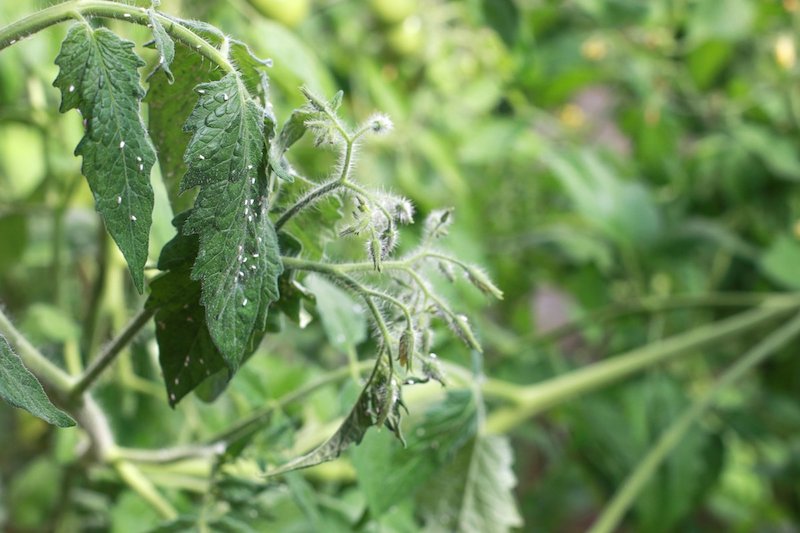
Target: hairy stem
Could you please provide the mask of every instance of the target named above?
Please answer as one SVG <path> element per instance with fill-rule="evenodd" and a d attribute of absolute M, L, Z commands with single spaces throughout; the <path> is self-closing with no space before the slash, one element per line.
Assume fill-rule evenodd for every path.
<path fill-rule="evenodd" d="M 31 35 L 58 23 L 82 17 L 98 17 L 113 18 L 145 26 L 149 24 L 149 17 L 146 9 L 126 4 L 103 0 L 75 0 L 48 7 L 10 24 L 0 30 L 0 51 Z M 156 14 L 156 18 L 173 38 L 188 46 L 211 61 L 226 72 L 235 72 L 235 68 L 219 50 L 197 34 L 164 15 Z"/>
<path fill-rule="evenodd" d="M 339 177 L 322 184 L 308 192 L 304 195 L 282 214 L 275 223 L 275 227 L 276 231 L 281 229 L 288 221 L 303 210 L 347 183 L 352 165 L 353 142 L 342 129 L 342 134 L 345 141 L 345 148 L 341 172 Z"/>
<path fill-rule="evenodd" d="M 156 310 L 146 308 L 138 312 L 118 336 L 112 340 L 96 358 L 91 363 L 72 388 L 71 393 L 74 396 L 78 396 L 90 387 L 99 376 L 114 360 L 119 354 L 123 348 L 129 344 L 132 339 L 147 323 Z"/>
<path fill-rule="evenodd" d="M 503 433 L 512 429 L 532 416 L 552 407 L 621 380 L 637 372 L 680 356 L 684 356 L 742 334 L 796 309 L 795 305 L 773 306 L 757 308 L 714 323 L 704 325 L 687 332 L 663 340 L 545 381 L 525 387 L 515 407 L 498 409 L 487 420 L 487 431 L 494 433 Z"/>
<path fill-rule="evenodd" d="M 334 191 L 343 184 L 338 180 L 331 180 L 309 191 L 298 200 L 292 206 L 282 213 L 275 223 L 275 227 L 276 231 L 280 230 L 288 221 L 304 209 L 328 194 Z"/>
<path fill-rule="evenodd" d="M 800 333 L 800 314 L 786 324 L 772 333 L 743 356 L 734 364 L 699 398 L 677 419 L 670 425 L 629 476 L 592 527 L 589 533 L 610 533 L 616 530 L 627 511 L 670 453 L 681 441 L 686 434 L 705 412 L 712 407 L 720 391 L 731 385 L 749 371 L 786 345 Z"/>

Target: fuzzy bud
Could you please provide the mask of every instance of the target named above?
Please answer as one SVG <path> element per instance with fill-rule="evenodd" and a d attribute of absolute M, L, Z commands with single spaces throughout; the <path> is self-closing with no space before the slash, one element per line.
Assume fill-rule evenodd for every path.
<path fill-rule="evenodd" d="M 483 293 L 494 297 L 498 299 L 503 299 L 503 293 L 491 280 L 484 272 L 474 266 L 470 266 L 466 271 L 468 279 L 471 283 Z"/>
<path fill-rule="evenodd" d="M 433 210 L 426 219 L 425 224 L 425 234 L 430 238 L 438 238 L 447 235 L 449 226 L 452 222 L 453 217 L 452 216 L 453 209 L 451 208 Z"/>
<path fill-rule="evenodd" d="M 415 335 L 413 330 L 411 327 L 407 327 L 403 332 L 399 340 L 398 351 L 398 361 L 408 369 L 410 369 L 415 351 Z"/>
<path fill-rule="evenodd" d="M 445 315 L 447 323 L 451 330 L 469 347 L 479 352 L 483 351 L 475 336 L 469 324 L 467 317 L 462 314 Z"/>
<path fill-rule="evenodd" d="M 301 92 L 305 97 L 312 108 L 319 112 L 325 111 L 325 104 L 323 100 L 314 94 L 311 90 L 304 86 L 300 87 Z"/>
<path fill-rule="evenodd" d="M 385 134 L 389 132 L 393 129 L 393 124 L 390 118 L 383 114 L 376 114 L 368 119 L 367 123 L 371 131 L 376 134 Z"/>
<path fill-rule="evenodd" d="M 374 266 L 375 270 L 379 272 L 382 270 L 383 246 L 380 239 L 374 236 L 369 242 L 369 254 Z"/>

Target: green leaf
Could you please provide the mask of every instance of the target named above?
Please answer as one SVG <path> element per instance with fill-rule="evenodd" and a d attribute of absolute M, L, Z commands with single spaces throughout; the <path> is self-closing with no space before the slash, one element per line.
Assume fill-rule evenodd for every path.
<path fill-rule="evenodd" d="M 148 119 L 150 132 L 158 152 L 162 178 L 166 186 L 170 203 L 175 214 L 185 211 L 193 205 L 196 195 L 196 191 L 186 191 L 181 194 L 180 181 L 186 171 L 186 165 L 182 159 L 191 137 L 175 125 L 185 123 L 190 115 L 196 102 L 193 98 L 186 97 L 200 82 L 218 80 L 221 76 L 220 70 L 214 68 L 212 64 L 181 44 L 176 50 L 175 59 L 172 65 L 176 82 L 170 83 L 167 77 L 155 73 L 149 79 L 149 89 L 146 99 L 149 109 Z"/>
<path fill-rule="evenodd" d="M 304 279 L 304 285 L 316 296 L 316 306 L 327 337 L 332 346 L 344 353 L 355 350 L 356 346 L 365 340 L 367 335 L 367 322 L 362 309 L 346 292 L 319 275 L 311 274 Z"/>
<path fill-rule="evenodd" d="M 195 205 L 183 228 L 184 235 L 199 235 L 199 252 L 190 278 L 202 282 L 201 302 L 205 308 L 206 320 L 211 336 L 231 372 L 236 370 L 248 352 L 254 334 L 265 329 L 268 306 L 278 298 L 278 278 L 283 270 L 275 229 L 267 215 L 267 181 L 262 164 L 264 151 L 264 110 L 249 97 L 234 74 L 228 74 L 220 80 L 198 86 L 197 91 L 201 96 L 185 127 L 193 135 L 184 158 L 188 168 L 182 184 L 183 189 L 197 185 L 201 186 Z"/>
<path fill-rule="evenodd" d="M 38 380 L 23 364 L 20 358 L 12 350 L 5 338 L 0 334 L 0 397 L 13 406 L 27 410 L 32 414 L 53 425 L 60 427 L 70 427 L 75 425 L 74 420 L 51 403 Z"/>
<path fill-rule="evenodd" d="M 175 44 L 164 28 L 157 17 L 154 9 L 151 8 L 147 10 L 156 48 L 160 55 L 159 66 L 164 72 L 170 84 L 175 80 L 170 69 L 170 66 L 175 57 Z"/>
<path fill-rule="evenodd" d="M 169 402 L 173 407 L 186 395 L 207 381 L 214 381 L 218 373 L 226 368 L 225 361 L 211 339 L 206 322 L 204 308 L 200 305 L 201 283 L 190 278 L 191 268 L 198 252 L 198 237 L 182 235 L 182 228 L 190 211 L 176 217 L 173 222 L 179 233 L 163 247 L 157 268 L 169 271 L 150 282 L 151 293 L 146 303 L 147 308 L 157 310 L 154 316 L 156 327 L 156 338 L 159 348 L 159 361 L 164 377 Z"/>
<path fill-rule="evenodd" d="M 507 437 L 479 435 L 462 448 L 453 461 L 428 483 L 420 502 L 429 531 L 457 531 L 465 533 L 501 533 L 522 525 L 522 520 L 516 507 L 513 492 L 516 481 L 512 468 L 512 451 Z"/>
<path fill-rule="evenodd" d="M 381 357 L 371 378 L 362 391 L 354 407 L 335 433 L 322 444 L 310 452 L 266 473 L 267 476 L 274 476 L 296 470 L 310 467 L 336 459 L 351 445 L 360 443 L 369 428 L 378 425 L 385 425 L 402 441 L 399 428 L 400 416 L 399 408 L 404 406 L 400 395 L 400 387 L 392 376 L 385 359 Z"/>
<path fill-rule="evenodd" d="M 84 119 L 85 133 L 74 153 L 83 156 L 82 172 L 87 179 L 95 199 L 96 207 L 127 262 L 136 288 L 141 294 L 144 284 L 144 266 L 147 259 L 149 234 L 154 201 L 149 179 L 151 169 L 156 159 L 155 151 L 140 116 L 140 101 L 144 94 L 139 82 L 138 69 L 145 64 L 132 50 L 134 43 L 122 40 L 106 28 L 92 29 L 86 24 L 77 24 L 69 30 L 56 61 L 61 71 L 53 84 L 62 91 L 61 113 L 77 107 Z"/>
<path fill-rule="evenodd" d="M 358 482 L 367 499 L 371 515 L 377 518 L 405 498 L 413 495 L 441 469 L 451 462 L 462 447 L 475 437 L 477 430 L 477 412 L 474 397 L 469 390 L 450 391 L 445 400 L 428 411 L 423 421 L 410 430 L 407 447 L 402 447 L 400 443 L 385 433 L 373 432 L 366 435 L 361 445 L 352 450 L 351 456 L 357 473 Z"/>
<path fill-rule="evenodd" d="M 783 286 L 790 289 L 800 289 L 800 242 L 787 236 L 781 236 L 775 240 L 762 257 L 760 265 L 761 269 L 769 278 Z"/>

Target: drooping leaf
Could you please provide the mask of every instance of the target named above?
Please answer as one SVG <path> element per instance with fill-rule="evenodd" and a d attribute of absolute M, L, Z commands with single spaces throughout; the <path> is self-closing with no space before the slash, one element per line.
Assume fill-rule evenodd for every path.
<path fill-rule="evenodd" d="M 522 520 L 516 507 L 513 492 L 516 481 L 512 468 L 512 451 L 507 437 L 478 435 L 462 448 L 451 463 L 431 479 L 419 501 L 429 531 L 457 531 L 465 533 L 504 533 L 515 527 L 522 527 Z"/>
<path fill-rule="evenodd" d="M 353 444 L 359 445 L 370 426 L 384 425 L 402 440 L 399 427 L 400 419 L 400 409 L 403 405 L 400 395 L 400 388 L 382 357 L 375 365 L 378 365 L 372 377 L 362 391 L 356 403 L 335 434 L 315 449 L 279 467 L 267 472 L 266 476 L 274 476 L 288 472 L 313 466 L 336 459 Z"/>
<path fill-rule="evenodd" d="M 175 51 L 175 58 L 172 65 L 175 77 L 175 83 L 169 83 L 168 79 L 157 72 L 149 78 L 149 90 L 146 98 L 149 108 L 148 120 L 150 132 L 159 154 L 159 164 L 172 209 L 175 214 L 185 211 L 193 205 L 197 191 L 186 191 L 181 194 L 180 185 L 181 179 L 186 171 L 186 165 L 182 159 L 191 137 L 175 125 L 185 123 L 193 110 L 196 100 L 186 96 L 199 84 L 205 81 L 215 81 L 221 77 L 221 72 L 195 52 L 180 44 Z"/>
<path fill-rule="evenodd" d="M 35 376 L 25 367 L 21 359 L 12 349 L 4 337 L 0 334 L 0 397 L 13 406 L 27 410 L 32 414 L 53 425 L 60 427 L 70 427 L 75 425 L 74 420 L 65 413 L 54 406 L 45 393 L 42 386 Z"/>
<path fill-rule="evenodd" d="M 189 266 L 163 274 L 151 282 L 151 294 L 146 306 L 158 308 L 154 317 L 156 328 L 156 338 L 159 348 L 159 361 L 163 373 L 169 401 L 173 406 L 212 375 L 226 367 L 224 360 L 211 339 L 205 320 L 204 308 L 200 304 L 200 283 L 191 279 Z"/>
<path fill-rule="evenodd" d="M 332 346 L 345 353 L 355 350 L 356 346 L 365 340 L 367 335 L 367 322 L 362 309 L 348 293 L 320 276 L 311 274 L 304 279 L 305 284 L 315 297 L 318 312 L 327 337 Z"/>
<path fill-rule="evenodd" d="M 171 64 L 175 57 L 175 44 L 157 17 L 154 9 L 151 8 L 147 10 L 156 48 L 160 55 L 159 60 L 159 68 L 163 70 L 170 84 L 175 80 L 170 69 Z"/>
<path fill-rule="evenodd" d="M 366 496 L 371 515 L 378 517 L 405 498 L 412 496 L 434 476 L 438 470 L 448 465 L 462 447 L 475 437 L 477 429 L 477 412 L 473 395 L 467 390 L 456 390 L 449 393 L 444 401 L 431 409 L 420 423 L 410 429 L 407 448 L 402 447 L 399 442 L 384 433 L 373 432 L 366 435 L 361 445 L 352 450 L 351 456 L 357 472 L 358 483 Z"/>
<path fill-rule="evenodd" d="M 255 332 L 264 330 L 269 304 L 278 299 L 278 278 L 283 270 L 275 229 L 267 215 L 267 181 L 262 164 L 265 149 L 263 111 L 248 95 L 235 75 L 230 73 L 217 82 L 201 84 L 197 89 L 200 98 L 185 127 L 193 134 L 184 159 L 188 167 L 181 189 L 201 185 L 195 205 L 184 226 L 184 235 L 199 235 L 199 253 L 190 277 L 201 282 L 202 290 L 201 302 L 205 308 L 206 320 L 211 336 L 231 372 L 235 371 L 246 355 Z"/>
<path fill-rule="evenodd" d="M 88 182 L 95 198 L 96 208 L 100 213 L 109 232 L 126 259 L 135 285 L 139 291 L 143 292 L 144 278 L 143 270 L 148 254 L 148 241 L 154 200 L 149 178 L 156 154 L 140 116 L 140 101 L 144 94 L 139 82 L 138 69 L 145 64 L 132 50 L 134 43 L 122 40 L 106 28 L 93 29 L 86 24 L 77 24 L 69 30 L 55 63 L 61 68 L 54 84 L 62 93 L 61 113 L 77 108 L 84 118 L 85 133 L 74 153 L 83 156 L 82 171 Z"/>

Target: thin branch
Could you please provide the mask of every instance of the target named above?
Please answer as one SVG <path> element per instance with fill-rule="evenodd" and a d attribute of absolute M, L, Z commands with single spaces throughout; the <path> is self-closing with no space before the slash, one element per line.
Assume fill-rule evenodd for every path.
<path fill-rule="evenodd" d="M 145 308 L 137 313 L 119 335 L 110 342 L 104 349 L 99 356 L 94 359 L 72 388 L 71 394 L 75 397 L 80 395 L 91 386 L 98 377 L 115 359 L 119 354 L 123 348 L 127 346 L 135 335 L 144 327 L 155 312 L 155 309 Z"/>
<path fill-rule="evenodd" d="M 150 481 L 142 473 L 138 468 L 129 462 L 119 459 L 113 462 L 112 465 L 124 482 L 142 497 L 146 501 L 157 510 L 162 517 L 167 520 L 173 520 L 179 515 L 172 505 L 164 498 Z"/>
<path fill-rule="evenodd" d="M 775 331 L 746 353 L 735 363 L 699 398 L 677 419 L 670 425 L 629 476 L 589 531 L 593 533 L 610 533 L 616 530 L 627 511 L 667 457 L 704 413 L 713 406 L 720 392 L 738 380 L 746 373 L 782 348 L 800 333 L 800 314 L 779 329 Z"/>
<path fill-rule="evenodd" d="M 610 384 L 618 382 L 640 371 L 682 356 L 693 354 L 700 350 L 738 336 L 796 310 L 799 304 L 795 303 L 783 306 L 770 305 L 750 310 L 722 320 L 700 326 L 694 329 L 590 365 L 524 388 L 517 406 L 498 409 L 487 419 L 487 429 L 493 433 L 504 433 L 521 424 L 529 418 L 543 411 Z"/>
<path fill-rule="evenodd" d="M 84 17 L 101 17 L 112 18 L 145 26 L 149 25 L 149 16 L 146 9 L 126 4 L 103 0 L 80 0 L 58 4 L 45 8 L 0 29 L 0 51 L 39 31 L 56 24 L 73 19 L 77 16 Z M 172 19 L 157 12 L 155 16 L 171 36 L 210 60 L 226 72 L 236 72 L 235 68 L 219 50 L 207 41 L 186 27 Z"/>

